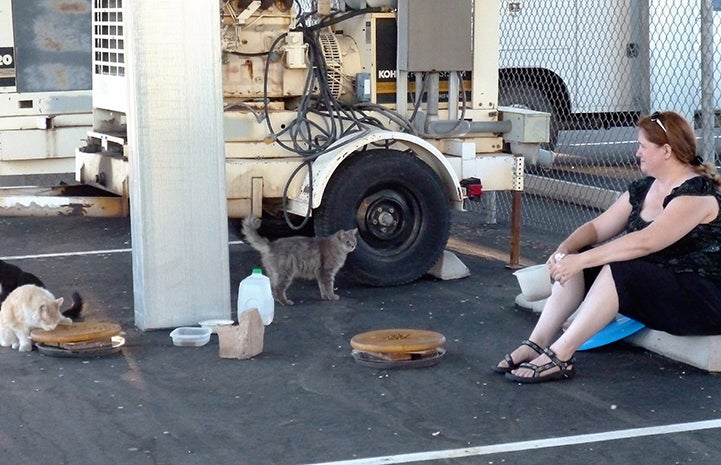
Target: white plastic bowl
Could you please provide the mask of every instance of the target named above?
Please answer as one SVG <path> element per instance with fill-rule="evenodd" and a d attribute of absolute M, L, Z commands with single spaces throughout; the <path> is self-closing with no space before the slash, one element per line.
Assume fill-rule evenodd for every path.
<path fill-rule="evenodd" d="M 204 327 L 178 327 L 171 332 L 170 335 L 175 346 L 196 347 L 203 346 L 209 342 L 212 331 L 210 328 Z"/>
<path fill-rule="evenodd" d="M 549 270 L 547 264 L 541 264 L 528 267 L 518 270 L 513 273 L 519 283 L 523 296 L 529 301 L 536 301 L 547 298 L 551 293 L 552 285 Z"/>
<path fill-rule="evenodd" d="M 229 326 L 234 324 L 234 320 L 224 319 L 211 319 L 205 320 L 199 322 L 199 326 L 206 328 L 210 328 L 212 333 L 217 333 L 217 328 L 220 326 Z"/>

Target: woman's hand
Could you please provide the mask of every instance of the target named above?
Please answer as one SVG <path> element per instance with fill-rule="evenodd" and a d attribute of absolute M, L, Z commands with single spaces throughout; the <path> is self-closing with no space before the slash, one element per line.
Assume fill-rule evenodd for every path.
<path fill-rule="evenodd" d="M 553 280 L 558 282 L 562 285 L 575 275 L 583 270 L 580 257 L 578 254 L 568 254 L 561 252 L 556 252 L 549 260 L 549 268 L 550 274 Z"/>
<path fill-rule="evenodd" d="M 569 253 L 560 249 L 558 249 L 553 253 L 552 253 L 548 259 L 547 258 L 546 264 L 550 267 L 556 263 L 564 258 L 564 257 Z"/>

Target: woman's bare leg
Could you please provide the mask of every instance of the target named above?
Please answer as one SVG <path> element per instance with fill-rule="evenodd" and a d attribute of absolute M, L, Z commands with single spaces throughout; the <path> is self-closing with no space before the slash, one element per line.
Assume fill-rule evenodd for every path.
<path fill-rule="evenodd" d="M 585 290 L 583 275 L 582 273 L 571 278 L 563 285 L 554 282 L 551 294 L 548 298 L 541 313 L 539 320 L 529 338 L 532 341 L 543 347 L 547 347 L 556 335 L 567 318 L 577 309 L 583 298 Z M 534 350 L 525 345 L 521 345 L 511 353 L 512 360 L 517 363 L 529 361 L 538 356 Z M 497 365 L 503 369 L 508 366 L 504 359 Z"/>
<path fill-rule="evenodd" d="M 584 274 L 580 273 L 570 279 L 564 284 L 554 283 L 552 295 L 548 299 L 540 316 L 529 338 L 543 347 L 549 346 L 560 330 L 563 324 L 568 318 L 572 314 L 576 311 L 583 300 L 585 291 Z"/>
<path fill-rule="evenodd" d="M 618 297 L 610 266 L 604 266 L 591 287 L 586 297 L 580 305 L 576 316 L 567 329 L 550 347 L 561 361 L 569 360 L 583 343 L 613 320 L 618 312 Z M 537 365 L 542 365 L 551 361 L 546 355 L 540 355 L 530 363 Z M 535 373 L 529 369 L 520 368 L 512 372 L 518 376 L 531 376 Z M 558 321 L 558 317 L 549 317 L 549 325 Z M 531 337 L 535 334 L 541 322 L 540 319 Z M 538 337 L 545 336 L 546 332 L 539 332 Z M 538 341 L 542 346 L 550 341 Z M 551 373 L 558 370 L 550 370 Z"/>

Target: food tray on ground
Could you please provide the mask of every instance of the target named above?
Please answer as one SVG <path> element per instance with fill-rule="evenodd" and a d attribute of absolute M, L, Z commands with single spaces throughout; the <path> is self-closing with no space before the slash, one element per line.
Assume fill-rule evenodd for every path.
<path fill-rule="evenodd" d="M 110 338 L 120 334 L 121 328 L 118 324 L 106 322 L 77 322 L 70 325 L 59 325 L 54 330 L 50 331 L 39 329 L 35 329 L 31 331 L 31 339 L 37 343 L 52 344 L 69 343 L 73 343 Z"/>
<path fill-rule="evenodd" d="M 35 344 L 40 353 L 47 356 L 72 358 L 93 357 L 104 356 L 115 353 L 121 350 L 125 343 L 125 338 L 121 336 L 114 336 L 110 338 L 111 344 L 97 347 L 79 348 L 66 348 L 63 344 L 51 345 L 40 343 Z"/>
<path fill-rule="evenodd" d="M 384 329 L 361 333 L 353 336 L 350 342 L 352 348 L 356 350 L 367 352 L 390 353 L 417 352 L 426 351 L 439 348 L 446 342 L 445 336 L 437 332 L 427 330 L 411 329 Z"/>
<path fill-rule="evenodd" d="M 201 347 L 209 342 L 212 331 L 209 327 L 177 327 L 170 334 L 171 337 L 175 346 L 188 347 Z"/>
<path fill-rule="evenodd" d="M 415 368 L 435 365 L 445 355 L 445 349 L 441 348 L 446 339 L 442 334 L 433 331 L 414 329 L 397 328 L 371 331 L 358 334 L 351 339 L 352 355 L 356 362 L 362 365 L 375 368 Z"/>
<path fill-rule="evenodd" d="M 431 351 L 426 351 L 419 353 L 409 352 L 410 358 L 406 359 L 390 360 L 378 353 L 374 353 L 355 350 L 352 351 L 352 355 L 356 362 L 361 365 L 373 368 L 383 369 L 416 368 L 429 367 L 438 363 L 447 351 L 441 347 Z"/>

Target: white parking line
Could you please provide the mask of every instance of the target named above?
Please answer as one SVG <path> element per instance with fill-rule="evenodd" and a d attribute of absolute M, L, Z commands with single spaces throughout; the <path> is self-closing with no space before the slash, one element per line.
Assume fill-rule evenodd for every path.
<path fill-rule="evenodd" d="M 76 256 L 99 255 L 121 253 L 127 253 L 132 252 L 132 248 L 127 248 L 123 249 L 112 249 L 104 250 L 84 251 L 76 252 L 54 253 L 12 256 L 0 257 L 0 260 L 21 260 L 28 259 L 51 258 Z M 229 245 L 245 244 L 242 241 L 230 241 Z"/>
<path fill-rule="evenodd" d="M 465 457 L 479 456 L 565 446 L 643 437 L 648 436 L 661 435 L 721 428 L 721 419 L 712 420 L 621 430 L 598 433 L 517 442 L 476 447 L 423 452 L 370 458 L 318 463 L 312 465 L 381 465 L 407 463 Z"/>
<path fill-rule="evenodd" d="M 27 259 L 50 258 L 63 257 L 76 256 L 97 255 L 121 253 L 127 253 L 132 251 L 132 249 L 129 248 L 125 249 L 113 249 L 103 250 L 85 251 L 77 252 L 55 253 L 28 255 L 0 257 L 1 260 L 20 260 Z"/>

